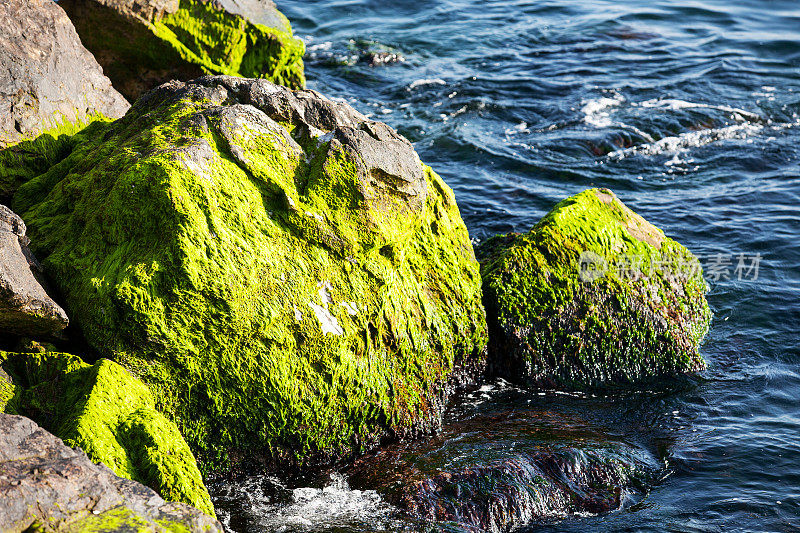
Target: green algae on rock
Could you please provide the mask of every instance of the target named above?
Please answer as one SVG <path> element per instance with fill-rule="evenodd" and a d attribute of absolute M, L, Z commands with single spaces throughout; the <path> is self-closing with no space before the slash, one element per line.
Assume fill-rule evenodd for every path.
<path fill-rule="evenodd" d="M 60 164 L 22 186 L 15 199 L 46 271 L 64 295 L 68 313 L 98 352 L 121 363 L 150 385 L 162 411 L 174 420 L 207 467 L 223 466 L 230 457 L 277 457 L 293 461 L 338 457 L 368 449 L 386 438 L 411 437 L 437 428 L 452 383 L 468 379 L 485 363 L 486 325 L 481 299 L 479 267 L 452 192 L 438 175 L 420 161 L 409 142 L 382 123 L 371 122 L 345 104 L 335 103 L 312 91 L 292 91 L 266 81 L 217 76 L 189 83 L 171 82 L 143 96 L 126 116 L 78 145 Z"/>
<path fill-rule="evenodd" d="M 707 289 L 698 260 L 686 249 L 625 206 L 610 190 L 593 188 L 561 202 L 526 234 L 510 234 L 491 238 L 477 248 L 484 285 L 484 297 L 492 341 L 491 370 L 508 379 L 530 385 L 575 388 L 622 383 L 701 370 L 705 364 L 697 348 L 708 330 L 711 314 L 704 295 Z"/>
<path fill-rule="evenodd" d="M 53 352 L 37 353 L 18 353 L 0 352 L 0 361 L 4 369 L 0 375 L 0 386 L 3 375 L 13 378 L 13 403 L 9 402 L 7 412 L 28 415 L 64 440 L 67 445 L 82 448 L 94 462 L 104 464 L 121 477 L 138 481 L 154 489 L 165 499 L 187 503 L 212 516 L 214 510 L 193 455 L 175 425 L 155 410 L 155 402 L 147 386 L 119 365 L 109 360 L 101 360 L 91 366 L 74 355 Z"/>
<path fill-rule="evenodd" d="M 16 384 L 11 376 L 0 366 L 0 412 L 3 412 L 11 414 L 16 414 L 18 410 L 19 400 L 21 390 Z"/>
<path fill-rule="evenodd" d="M 187 80 L 209 74 L 220 74 L 265 79 L 296 89 L 305 87 L 303 60 L 305 49 L 303 41 L 293 36 L 289 21 L 267 0 L 61 0 L 60 4 L 71 18 L 85 46 L 91 50 L 116 88 L 131 102 L 158 84 L 174 79 Z"/>
<path fill-rule="evenodd" d="M 96 122 L 102 123 L 111 120 L 101 115 L 93 115 L 72 123 L 64 118 L 56 127 L 45 130 L 33 137 L 18 140 L 0 149 L 0 203 L 12 198 L 19 186 L 34 177 L 46 171 L 61 161 L 84 137 L 97 131 L 96 127 L 90 127 Z"/>

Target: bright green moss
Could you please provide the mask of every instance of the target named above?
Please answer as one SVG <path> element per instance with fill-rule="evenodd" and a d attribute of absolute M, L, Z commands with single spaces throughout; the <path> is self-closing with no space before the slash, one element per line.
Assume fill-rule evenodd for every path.
<path fill-rule="evenodd" d="M 70 446 L 82 448 L 93 461 L 105 464 L 119 476 L 138 481 L 156 490 L 167 500 L 188 503 L 213 516 L 214 511 L 193 456 L 175 425 L 155 410 L 155 402 L 147 386 L 116 363 L 104 359 L 90 366 L 76 356 L 54 352 L 17 354 L 5 352 L 0 354 L 0 360 L 6 360 L 5 367 L 24 390 L 19 401 L 18 411 L 32 418 L 63 440 Z"/>
<path fill-rule="evenodd" d="M 137 515 L 130 509 L 123 507 L 117 507 L 96 515 L 90 514 L 83 518 L 74 521 L 59 529 L 65 533 L 114 533 L 122 531 L 129 533 L 150 533 L 154 531 L 152 522 L 148 521 Z"/>
<path fill-rule="evenodd" d="M 605 383 L 634 381 L 649 377 L 692 371 L 705 367 L 697 348 L 707 331 L 711 314 L 704 296 L 706 287 L 698 261 L 688 250 L 624 206 L 610 191 L 593 188 L 561 202 L 527 234 L 495 237 L 479 247 L 487 313 L 498 338 L 496 364 L 500 373 L 514 375 L 532 384 L 580 387 Z M 582 278 L 579 263 L 582 254 L 601 267 L 598 279 Z M 626 258 L 632 258 L 634 267 L 624 267 Z"/>
<path fill-rule="evenodd" d="M 215 101 L 139 101 L 126 117 L 109 126 L 103 136 L 76 147 L 75 156 L 22 187 L 14 205 L 21 212 L 45 268 L 64 295 L 68 311 L 95 349 L 130 369 L 153 389 L 161 410 L 177 422 L 189 444 L 206 459 L 207 469 L 225 465 L 232 450 L 243 456 L 276 455 L 303 461 L 312 456 L 335 457 L 369 448 L 388 436 L 406 436 L 433 429 L 440 421 L 447 381 L 454 364 L 481 358 L 487 338 L 478 266 L 451 190 L 427 166 L 420 169 L 428 194 L 414 211 L 389 197 L 367 201 L 356 175 L 357 156 L 315 139 L 292 138 L 282 129 L 255 132 L 242 126 L 236 139 L 224 139 Z"/>
<path fill-rule="evenodd" d="M 152 521 L 142 517 L 129 508 L 123 507 L 116 507 L 96 515 L 91 514 L 71 522 L 66 525 L 58 524 L 60 532 L 67 533 L 117 533 L 121 532 L 130 533 L 187 533 L 198 530 L 194 524 L 191 529 L 185 524 L 178 521 L 168 519 Z"/>
<path fill-rule="evenodd" d="M 66 120 L 56 121 L 55 126 L 46 130 L 35 138 L 19 141 L 4 147 L 0 148 L 0 202 L 9 200 L 21 184 L 45 171 L 55 165 L 70 153 L 72 149 L 82 139 L 96 131 L 95 127 L 87 128 L 90 124 L 107 122 L 109 120 L 101 115 L 96 115 L 74 123 Z"/>
<path fill-rule="evenodd" d="M 19 397 L 22 391 L 14 382 L 12 377 L 4 370 L 0 366 L 0 412 L 11 414 L 17 414 L 19 403 Z M 4 360 L 0 357 L 0 364 Z"/>

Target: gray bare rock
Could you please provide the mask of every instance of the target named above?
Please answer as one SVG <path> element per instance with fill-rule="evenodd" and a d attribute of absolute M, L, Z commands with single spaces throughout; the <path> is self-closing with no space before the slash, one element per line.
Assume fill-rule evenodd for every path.
<path fill-rule="evenodd" d="M 28 418 L 0 413 L 0 523 L 4 532 L 22 532 L 31 528 L 57 532 L 98 531 L 173 531 L 179 525 L 193 532 L 223 532 L 222 524 L 184 503 L 167 503 L 152 490 L 136 482 L 117 477 L 106 466 L 93 464 L 82 450 L 69 448 L 58 438 L 44 430 Z"/>
<path fill-rule="evenodd" d="M 49 297 L 34 274 L 34 269 L 38 271 L 39 266 L 28 247 L 29 241 L 26 235 L 26 227 L 21 218 L 5 206 L 0 205 L 0 333 L 9 333 L 19 335 L 52 335 L 64 329 L 68 324 L 68 317 L 62 308 Z"/>
<path fill-rule="evenodd" d="M 123 116 L 129 106 L 123 97 L 113 88 L 95 59 L 83 46 L 71 22 L 59 5 L 51 0 L 4 0 L 0 5 L 0 65 L 4 66 L 0 74 L 0 147 L 35 136 L 66 121 L 73 123 L 84 121 L 89 117 L 98 113 L 111 118 Z"/>
<path fill-rule="evenodd" d="M 277 28 L 287 32 L 291 31 L 290 25 L 286 19 L 277 9 L 275 3 L 271 0 L 213 0 L 213 2 L 219 9 L 224 10 L 230 13 L 244 17 L 254 23 L 263 25 L 269 27 Z"/>

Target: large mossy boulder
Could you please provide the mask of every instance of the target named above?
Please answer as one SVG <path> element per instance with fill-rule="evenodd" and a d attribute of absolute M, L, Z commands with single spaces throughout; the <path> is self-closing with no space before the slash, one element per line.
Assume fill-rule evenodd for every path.
<path fill-rule="evenodd" d="M 691 252 L 625 206 L 610 190 L 593 188 L 561 202 L 527 233 L 492 237 L 477 248 L 484 285 L 484 299 L 492 338 L 491 371 L 515 382 L 536 386 L 579 388 L 626 383 L 696 371 L 706 366 L 697 348 L 708 330 L 711 315 L 705 296 L 707 288 L 699 263 Z"/>
<path fill-rule="evenodd" d="M 45 132 L 53 132 L 55 137 L 62 132 L 72 133 L 99 115 L 114 118 L 122 116 L 129 106 L 123 97 L 113 88 L 95 59 L 83 46 L 70 20 L 56 2 L 49 0 L 3 0 L 0 4 L 0 117 L 0 148 L 22 140 L 34 138 Z M 4 166 L 0 161 L 0 182 Z"/>
<path fill-rule="evenodd" d="M 177 422 L 188 442 L 214 467 L 227 457 L 331 458 L 364 450 L 387 438 L 409 437 L 437 428 L 450 388 L 481 369 L 487 338 L 478 264 L 451 189 L 416 155 L 411 144 L 386 125 L 370 121 L 345 104 L 335 103 L 312 91 L 292 91 L 264 80 L 209 76 L 191 83 L 169 82 L 141 98 L 125 117 L 84 138 L 61 163 L 22 186 L 15 199 L 44 268 L 64 295 L 68 313 L 95 350 L 127 367 L 151 387 L 162 411 Z"/>
<path fill-rule="evenodd" d="M 272 0 L 61 0 L 60 4 L 72 20 L 85 46 L 94 54 L 117 89 L 131 102 L 155 86 L 173 79 L 188 80 L 209 74 L 220 74 L 265 79 L 296 89 L 304 87 L 305 81 L 302 57 L 306 51 L 303 41 L 293 36 L 289 21 L 276 8 Z"/>
<path fill-rule="evenodd" d="M 211 517 L 183 503 L 168 503 L 151 490 L 136 482 L 116 476 L 106 466 L 93 464 L 84 452 L 66 446 L 63 441 L 40 427 L 28 418 L 0 413 L 0 529 L 5 532 L 42 532 L 79 533 L 143 532 L 222 533 L 225 528 Z"/>
<path fill-rule="evenodd" d="M 0 403 L 5 395 L 4 411 L 29 416 L 73 447 L 80 447 L 93 462 L 105 464 L 118 476 L 137 481 L 155 490 L 166 500 L 187 503 L 212 516 L 214 509 L 193 455 L 176 426 L 155 409 L 154 398 L 146 386 L 118 364 L 104 359 L 91 366 L 76 356 L 62 353 L 18 353 L 0 352 L 0 392 Z"/>

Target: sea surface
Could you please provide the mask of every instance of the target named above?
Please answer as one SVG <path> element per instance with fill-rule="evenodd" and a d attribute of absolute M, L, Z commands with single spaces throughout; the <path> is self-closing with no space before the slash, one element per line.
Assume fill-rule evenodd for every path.
<path fill-rule="evenodd" d="M 579 443 L 614 442 L 649 464 L 649 480 L 624 495 L 619 509 L 606 513 L 557 514 L 535 522 L 513 524 L 520 531 L 782 532 L 800 530 L 800 101 L 800 4 L 795 0 L 550 0 L 281 0 L 277 3 L 307 44 L 306 70 L 310 86 L 396 128 L 413 142 L 421 156 L 452 188 L 475 243 L 499 232 L 526 231 L 558 201 L 592 186 L 609 187 L 629 206 L 697 254 L 705 266 L 714 321 L 702 351 L 709 369 L 686 383 L 664 390 L 600 397 L 520 391 L 503 382 L 491 383 L 453 402 L 442 438 L 405 448 L 405 455 L 423 454 L 433 470 L 452 466 L 454 448 L 460 461 L 481 462 L 548 433 Z M 221 517 L 233 531 L 373 532 L 424 529 L 369 488 L 358 487 L 346 472 L 332 472 L 301 485 L 257 476 L 212 488 Z M 427 524 L 432 532 L 445 525 Z"/>

